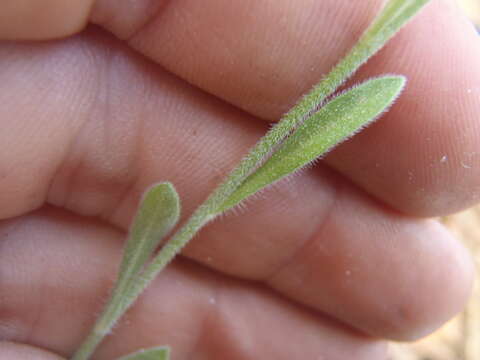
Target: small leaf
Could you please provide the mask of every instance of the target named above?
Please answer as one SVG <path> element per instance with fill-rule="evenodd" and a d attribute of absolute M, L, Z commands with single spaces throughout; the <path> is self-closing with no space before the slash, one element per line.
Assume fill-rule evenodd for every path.
<path fill-rule="evenodd" d="M 367 81 L 360 85 L 336 97 L 304 122 L 265 163 L 262 167 L 245 180 L 222 207 L 220 211 L 224 211 L 234 206 L 250 195 L 306 165 L 325 153 L 342 141 L 356 133 L 378 116 L 390 106 L 400 93 L 405 83 L 405 78 L 398 76 L 387 76 Z"/>
<path fill-rule="evenodd" d="M 158 245 L 165 235 L 167 235 L 177 223 L 180 215 L 180 206 L 179 197 L 175 189 L 171 183 L 166 182 L 155 185 L 146 191 L 144 195 L 132 225 L 125 248 L 118 281 L 119 284 L 124 283 L 139 273 Z"/>
<path fill-rule="evenodd" d="M 129 355 L 119 358 L 118 360 L 170 360 L 170 348 L 165 346 L 161 347 L 157 347 L 148 349 L 143 349 Z"/>

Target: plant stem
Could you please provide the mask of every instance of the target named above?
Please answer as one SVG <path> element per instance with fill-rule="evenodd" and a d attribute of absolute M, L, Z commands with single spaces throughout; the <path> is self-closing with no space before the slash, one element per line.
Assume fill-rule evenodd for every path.
<path fill-rule="evenodd" d="M 79 359 L 85 360 L 89 359 L 100 343 L 106 335 L 97 333 L 94 328 L 89 334 L 82 344 L 70 360 L 81 360 Z"/>
<path fill-rule="evenodd" d="M 125 312 L 123 304 L 125 294 L 128 293 L 128 287 L 129 283 L 123 282 L 116 285 L 106 307 L 97 319 L 95 324 L 88 336 L 71 359 L 74 360 L 87 360 L 93 353 L 98 345 L 106 335 L 108 335 L 118 320 L 123 314 Z"/>

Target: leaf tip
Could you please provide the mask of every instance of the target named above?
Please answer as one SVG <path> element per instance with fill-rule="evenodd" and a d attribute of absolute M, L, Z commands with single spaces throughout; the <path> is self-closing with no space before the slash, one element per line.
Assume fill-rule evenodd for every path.
<path fill-rule="evenodd" d="M 152 203 L 154 204 L 160 202 L 170 207 L 170 211 L 172 212 L 172 216 L 178 218 L 180 213 L 180 198 L 173 184 L 169 182 L 162 182 L 151 185 L 144 193 L 141 203 L 142 205 Z"/>

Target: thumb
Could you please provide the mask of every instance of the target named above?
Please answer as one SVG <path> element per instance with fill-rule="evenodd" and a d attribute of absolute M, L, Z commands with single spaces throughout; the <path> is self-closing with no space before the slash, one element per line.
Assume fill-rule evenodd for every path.
<path fill-rule="evenodd" d="M 65 359 L 44 350 L 26 345 L 22 344 L 15 343 L 9 342 L 0 342 L 0 360 L 9 360 L 13 359 L 18 360 L 65 360 Z"/>
<path fill-rule="evenodd" d="M 2 0 L 0 3 L 0 39 L 9 40 L 39 40 L 56 38 L 70 35 L 82 29 L 88 21 L 88 17 L 94 0 L 45 0 L 41 1 L 35 0 Z"/>

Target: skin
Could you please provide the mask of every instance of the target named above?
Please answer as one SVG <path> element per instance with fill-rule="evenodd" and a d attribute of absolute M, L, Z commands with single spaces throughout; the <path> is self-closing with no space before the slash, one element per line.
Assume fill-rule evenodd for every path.
<path fill-rule="evenodd" d="M 0 290 L 0 339 L 0 358 L 51 360 L 69 357 L 87 333 L 107 297 L 121 254 L 122 243 L 142 192 L 151 183 L 170 180 L 181 194 L 184 217 L 188 215 L 267 129 L 267 121 L 275 121 L 343 55 L 379 9 L 381 1 L 265 1 L 181 0 L 177 1 L 73 0 L 66 10 L 61 0 L 44 2 L 40 16 L 33 0 L 8 1 L 0 6 L 0 44 L 0 145 Z M 400 73 L 410 78 L 407 89 L 389 113 L 365 131 L 339 147 L 314 167 L 274 186 L 247 203 L 247 211 L 229 214 L 206 228 L 144 294 L 95 355 L 94 359 L 112 359 L 143 347 L 168 344 L 174 348 L 173 360 L 232 359 L 386 359 L 386 339 L 413 340 L 433 331 L 463 308 L 470 291 L 474 270 L 466 250 L 437 222 L 427 218 L 452 213 L 476 204 L 480 198 L 480 124 L 477 117 L 480 110 L 480 43 L 473 29 L 449 0 L 435 0 L 355 77 L 354 81 L 385 73 Z"/>

